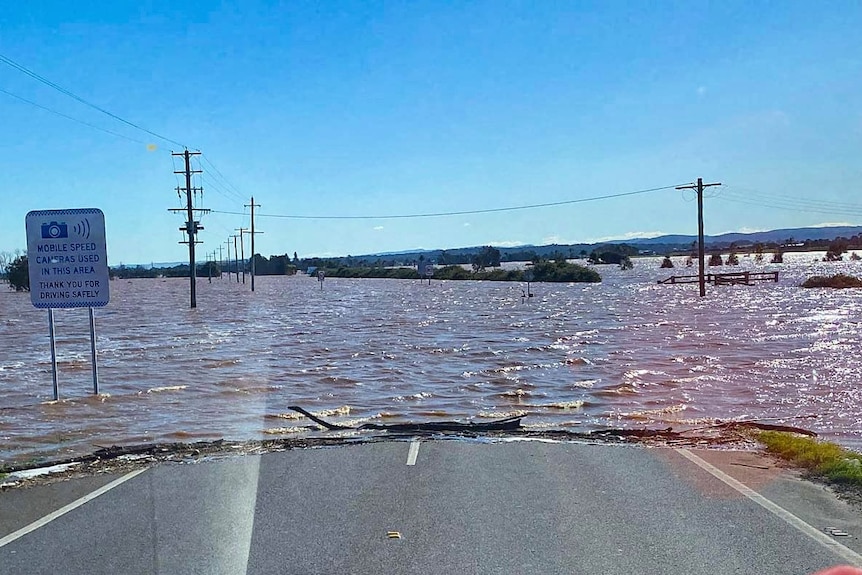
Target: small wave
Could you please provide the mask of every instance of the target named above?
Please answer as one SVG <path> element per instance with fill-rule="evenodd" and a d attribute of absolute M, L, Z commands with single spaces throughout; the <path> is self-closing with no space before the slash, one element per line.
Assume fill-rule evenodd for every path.
<path fill-rule="evenodd" d="M 146 390 L 146 392 L 138 392 L 139 395 L 145 393 L 149 394 L 152 393 L 157 393 L 173 391 L 179 391 L 187 389 L 190 386 L 186 385 L 175 385 L 171 386 L 163 386 L 151 388 Z"/>
<path fill-rule="evenodd" d="M 594 387 L 598 383 L 602 380 L 596 379 L 592 379 L 583 381 L 571 382 L 574 387 L 590 389 Z"/>
<path fill-rule="evenodd" d="M 0 365 L 0 371 L 11 370 L 17 370 L 25 367 L 26 364 L 23 362 L 12 362 L 14 363 Z"/>
<path fill-rule="evenodd" d="M 362 382 L 348 377 L 329 375 L 320 379 L 321 383 L 337 385 L 338 386 L 351 386 L 362 385 Z"/>
<path fill-rule="evenodd" d="M 502 419 L 510 417 L 521 416 L 527 415 L 530 412 L 523 410 L 517 410 L 513 411 L 503 412 L 489 411 L 481 411 L 476 414 L 476 417 L 482 418 L 495 419 Z"/>
<path fill-rule="evenodd" d="M 50 406 L 67 405 L 73 405 L 77 404 L 71 399 L 67 398 L 56 400 L 51 400 L 40 402 L 40 405 Z"/>
<path fill-rule="evenodd" d="M 663 416 L 684 411 L 689 407 L 684 404 L 676 404 L 662 408 L 647 410 L 640 410 L 632 412 L 619 414 L 624 418 L 640 421 L 647 420 L 662 419 Z"/>
<path fill-rule="evenodd" d="M 300 433 L 309 431 L 307 427 L 293 426 L 287 427 L 280 427 L 265 429 L 263 431 L 264 434 L 271 435 L 280 435 Z"/>
<path fill-rule="evenodd" d="M 266 386 L 255 386 L 236 388 L 232 388 L 221 391 L 220 393 L 229 394 L 233 394 L 237 393 L 246 395 L 260 393 L 267 393 L 281 390 L 285 386 L 281 385 L 268 385 Z"/>
<path fill-rule="evenodd" d="M 113 396 L 111 394 L 105 393 L 100 393 L 97 395 L 90 395 L 83 399 L 84 403 L 104 403 Z"/>
<path fill-rule="evenodd" d="M 522 423 L 522 427 L 526 429 L 540 430 L 543 429 L 552 429 L 562 427 L 572 427 L 582 425 L 583 422 L 571 420 L 572 421 L 552 422 L 544 422 Z"/>
<path fill-rule="evenodd" d="M 496 396 L 507 398 L 514 397 L 520 397 L 531 396 L 533 392 L 519 388 L 518 389 L 506 391 L 500 393 Z"/>
<path fill-rule="evenodd" d="M 415 400 L 421 400 L 431 398 L 433 397 L 433 394 L 426 392 L 420 392 L 407 396 L 397 396 L 391 399 L 392 401 L 401 402 Z"/>
<path fill-rule="evenodd" d="M 628 370 L 623 376 L 626 379 L 633 379 L 638 380 L 642 378 L 646 375 L 653 375 L 660 376 L 667 375 L 662 372 L 653 370 L 643 369 Z"/>
<path fill-rule="evenodd" d="M 586 402 L 583 400 L 576 400 L 574 401 L 562 401 L 540 406 L 546 408 L 564 410 L 579 409 L 585 406 Z"/>
<path fill-rule="evenodd" d="M 346 405 L 331 409 L 321 410 L 313 413 L 317 416 L 320 417 L 345 416 L 351 414 L 351 407 Z"/>
<path fill-rule="evenodd" d="M 533 366 L 529 366 L 521 364 L 516 365 L 507 366 L 490 370 L 488 373 L 506 373 L 515 372 L 519 371 L 532 369 Z"/>
<path fill-rule="evenodd" d="M 241 363 L 241 359 L 219 360 L 207 359 L 203 359 L 201 367 L 208 369 L 213 369 L 225 367 L 230 367 Z"/>
<path fill-rule="evenodd" d="M 606 389 L 596 390 L 594 393 L 601 396 L 609 396 L 633 394 L 637 394 L 638 392 L 637 388 L 631 384 L 619 384 L 619 385 Z"/>
<path fill-rule="evenodd" d="M 320 410 L 312 412 L 311 413 L 317 417 L 323 418 L 337 416 L 345 416 L 350 414 L 351 410 L 350 406 L 342 406 L 337 408 Z M 297 420 L 305 418 L 305 415 L 298 412 L 290 412 L 271 414 L 265 414 L 264 418 L 291 420 Z"/>

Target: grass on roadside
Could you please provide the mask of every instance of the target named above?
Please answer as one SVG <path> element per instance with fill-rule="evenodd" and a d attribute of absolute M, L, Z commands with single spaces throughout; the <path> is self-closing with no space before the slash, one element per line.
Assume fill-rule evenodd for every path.
<path fill-rule="evenodd" d="M 862 486 L 862 454 L 848 450 L 836 444 L 817 440 L 812 438 L 799 436 L 791 433 L 771 431 L 764 431 L 757 434 L 757 439 L 766 446 L 767 451 L 791 463 L 834 482 L 858 485 Z"/>

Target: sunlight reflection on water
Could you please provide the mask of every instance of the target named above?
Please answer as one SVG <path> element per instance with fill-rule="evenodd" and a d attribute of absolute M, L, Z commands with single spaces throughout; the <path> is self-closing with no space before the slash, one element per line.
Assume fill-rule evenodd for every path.
<path fill-rule="evenodd" d="M 323 292 L 314 279 L 303 277 L 259 277 L 255 293 L 229 279 L 198 283 L 199 308 L 187 310 L 187 279 L 112 281 L 110 305 L 96 311 L 102 396 L 91 398 L 88 329 L 85 309 L 56 311 L 61 402 L 50 402 L 50 362 L 45 311 L 33 309 L 26 294 L 0 293 L 0 460 L 24 459 L 38 455 L 90 451 L 97 445 L 136 441 L 174 440 L 178 437 L 248 439 L 306 432 L 303 418 L 287 425 L 271 417 L 288 412 L 287 405 L 299 404 L 316 411 L 340 409 L 332 418 L 352 421 L 486 418 L 527 412 L 526 424 L 539 427 L 666 426 L 698 425 L 717 419 L 758 419 L 808 427 L 856 447 L 862 445 L 862 358 L 859 353 L 862 321 L 862 290 L 804 290 L 796 286 L 814 273 L 862 272 L 859 262 L 815 263 L 812 254 L 788 254 L 784 266 L 760 266 L 782 270 L 779 284 L 709 288 L 707 298 L 698 298 L 696 286 L 657 286 L 656 280 L 672 274 L 692 273 L 691 269 L 660 270 L 657 259 L 638 259 L 632 271 L 600 266 L 603 284 L 534 284 L 535 298 L 522 304 L 520 283 L 433 282 L 431 286 L 412 281 L 327 279 Z M 749 258 L 741 258 L 741 269 L 754 266 Z"/>

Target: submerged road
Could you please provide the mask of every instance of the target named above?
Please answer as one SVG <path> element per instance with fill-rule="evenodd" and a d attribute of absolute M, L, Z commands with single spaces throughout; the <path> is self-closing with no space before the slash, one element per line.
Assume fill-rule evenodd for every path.
<path fill-rule="evenodd" d="M 95 478 L 0 492 L 0 573 L 112 574 L 116 573 L 287 574 L 513 574 L 807 574 L 834 564 L 861 564 L 862 516 L 823 489 L 758 462 L 749 454 L 594 445 L 524 442 L 488 443 L 445 441 L 399 441 L 291 451 L 180 464 L 164 463 L 123 476 Z M 840 529 L 849 535 L 832 536 L 826 528 Z"/>

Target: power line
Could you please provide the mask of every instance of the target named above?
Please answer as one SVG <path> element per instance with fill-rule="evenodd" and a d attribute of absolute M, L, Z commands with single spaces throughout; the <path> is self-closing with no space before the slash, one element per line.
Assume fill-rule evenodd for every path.
<path fill-rule="evenodd" d="M 146 145 L 146 142 L 128 136 L 73 117 L 25 98 L 0 87 L 0 92 L 18 100 L 40 109 L 77 123 L 109 134 L 133 142 Z"/>
<path fill-rule="evenodd" d="M 794 211 L 827 214 L 862 215 L 862 205 L 818 199 L 813 199 L 783 196 L 773 194 L 759 193 L 755 191 L 748 191 L 744 193 L 736 192 L 731 188 L 720 195 L 718 199 L 749 205 Z"/>
<path fill-rule="evenodd" d="M 309 220 L 363 220 L 424 218 L 493 213 L 514 211 L 567 205 L 643 194 L 676 188 L 676 185 L 672 185 L 635 191 L 562 201 L 516 206 L 471 210 L 428 213 L 350 216 L 302 215 L 276 214 L 256 214 L 257 217 L 264 217 Z M 240 212 L 212 210 L 212 213 L 217 213 L 233 215 L 246 215 Z"/>
<path fill-rule="evenodd" d="M 182 143 L 145 128 L 140 125 L 125 119 L 85 99 L 18 63 L 12 60 L 4 55 L 0 54 L 0 62 L 5 64 L 46 85 L 79 102 L 108 116 L 129 126 L 149 134 L 160 139 L 184 148 L 186 147 Z"/>
<path fill-rule="evenodd" d="M 781 194 L 762 192 L 756 189 L 746 188 L 737 186 L 727 190 L 731 195 L 736 196 L 755 197 L 759 198 L 763 201 L 772 201 L 789 205 L 797 205 L 804 208 L 809 206 L 818 207 L 826 206 L 835 208 L 857 210 L 862 209 L 862 205 L 858 203 L 843 202 L 828 200 L 821 198 L 805 198 L 789 196 Z M 742 192 L 737 192 L 738 188 Z"/>
<path fill-rule="evenodd" d="M 240 191 L 229 181 L 227 179 L 218 169 L 206 155 L 202 155 L 201 157 L 210 167 L 212 171 L 220 177 L 222 181 L 228 189 L 235 193 L 244 201 L 244 197 Z"/>

